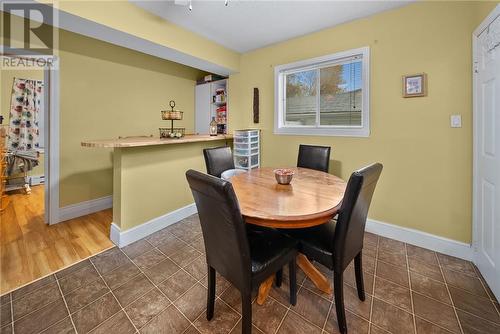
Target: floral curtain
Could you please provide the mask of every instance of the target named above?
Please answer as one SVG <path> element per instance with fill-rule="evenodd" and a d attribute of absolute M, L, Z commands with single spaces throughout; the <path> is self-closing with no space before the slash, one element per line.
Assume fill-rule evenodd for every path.
<path fill-rule="evenodd" d="M 39 147 L 38 141 L 39 131 L 38 122 L 42 101 L 44 81 L 14 78 L 13 87 L 13 91 L 11 101 L 8 140 L 7 146 L 9 150 L 31 150 Z"/>

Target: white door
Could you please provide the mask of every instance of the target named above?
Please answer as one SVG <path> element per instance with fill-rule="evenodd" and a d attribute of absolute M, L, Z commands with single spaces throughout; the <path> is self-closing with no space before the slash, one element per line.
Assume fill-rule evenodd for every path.
<path fill-rule="evenodd" d="M 211 111 L 211 91 L 210 82 L 205 84 L 197 85 L 195 87 L 195 133 L 204 134 L 209 134 L 209 127 Z"/>
<path fill-rule="evenodd" d="M 497 298 L 500 298 L 500 16 L 500 5 L 481 25 L 474 34 L 474 132 L 474 201 L 473 205 L 475 262 L 487 282 Z"/>

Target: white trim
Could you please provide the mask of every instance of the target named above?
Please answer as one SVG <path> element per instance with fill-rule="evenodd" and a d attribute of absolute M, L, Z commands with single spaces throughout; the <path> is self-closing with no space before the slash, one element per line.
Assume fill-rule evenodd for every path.
<path fill-rule="evenodd" d="M 45 87 L 50 88 L 45 90 L 45 121 L 45 156 L 44 163 L 46 179 L 45 195 L 45 206 L 46 210 L 45 218 L 47 224 L 55 224 L 59 222 L 62 209 L 59 200 L 59 186 L 60 168 L 59 149 L 60 129 L 59 114 L 60 102 L 59 97 L 60 93 L 59 76 L 59 60 L 57 56 L 53 57 L 53 68 L 45 70 L 44 77 Z"/>
<path fill-rule="evenodd" d="M 274 134 L 285 135 L 306 135 L 329 136 L 364 137 L 369 137 L 370 133 L 370 46 L 358 48 L 291 63 L 275 66 L 274 71 L 274 100 L 275 104 L 274 113 Z M 356 127 L 332 126 L 299 126 L 295 127 L 283 125 L 283 113 L 284 105 L 283 101 L 284 81 L 284 73 L 312 66 L 316 68 L 335 62 L 341 61 L 346 58 L 352 57 L 357 55 L 362 55 L 362 79 L 363 83 L 362 92 L 362 126 Z"/>
<path fill-rule="evenodd" d="M 107 209 L 112 208 L 112 196 L 108 196 L 99 198 L 70 205 L 60 208 L 59 215 L 57 222 L 61 222 L 93 213 Z"/>
<path fill-rule="evenodd" d="M 193 203 L 163 215 L 152 219 L 151 220 L 140 225 L 122 232 L 119 226 L 114 223 L 111 226 L 110 237 L 111 241 L 119 247 L 123 247 L 148 236 L 168 226 L 178 222 L 192 215 L 197 213 L 196 205 Z"/>
<path fill-rule="evenodd" d="M 413 229 L 390 224 L 371 219 L 368 219 L 366 225 L 366 231 L 382 236 L 431 250 L 470 261 L 473 257 L 473 250 L 470 244 L 465 243 L 449 239 Z"/>

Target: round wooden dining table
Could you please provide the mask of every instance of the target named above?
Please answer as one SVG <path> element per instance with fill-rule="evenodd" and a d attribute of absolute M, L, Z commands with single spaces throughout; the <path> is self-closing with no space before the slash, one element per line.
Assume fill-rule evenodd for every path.
<path fill-rule="evenodd" d="M 290 185 L 281 185 L 277 183 L 274 173 L 274 168 L 258 168 L 245 173 L 234 176 L 230 180 L 238 199 L 242 215 L 247 223 L 267 227 L 286 229 L 303 228 L 311 227 L 326 223 L 337 214 L 346 188 L 346 182 L 338 177 L 327 173 L 305 168 L 288 168 L 294 171 L 294 175 Z M 299 253 L 297 257 L 297 264 L 318 288 L 328 294 L 332 293 L 331 284 L 323 274 L 309 261 L 305 255 Z M 257 303 L 261 306 L 267 297 L 274 281 L 274 275 L 260 285 Z"/>

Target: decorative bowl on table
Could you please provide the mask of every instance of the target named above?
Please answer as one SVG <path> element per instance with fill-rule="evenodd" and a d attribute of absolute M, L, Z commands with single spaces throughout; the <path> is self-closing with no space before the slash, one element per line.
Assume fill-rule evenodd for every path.
<path fill-rule="evenodd" d="M 294 173 L 294 171 L 290 169 L 278 169 L 274 170 L 275 177 L 278 184 L 287 185 L 289 185 L 291 183 Z"/>

